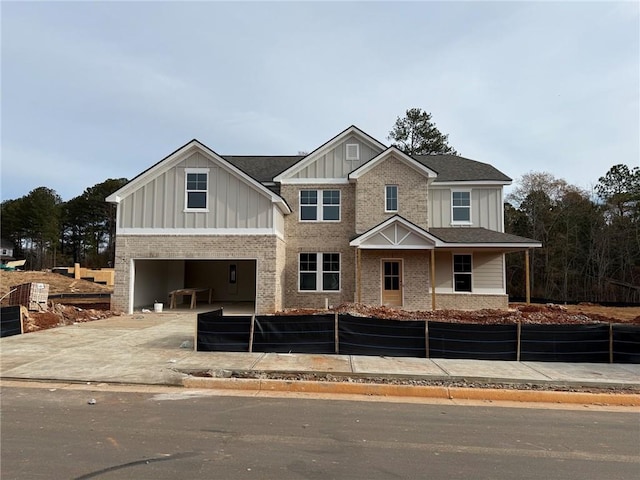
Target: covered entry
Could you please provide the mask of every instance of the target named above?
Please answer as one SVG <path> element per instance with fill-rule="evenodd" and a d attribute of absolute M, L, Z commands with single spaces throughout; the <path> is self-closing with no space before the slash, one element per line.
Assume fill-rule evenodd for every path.
<path fill-rule="evenodd" d="M 169 292 L 185 289 L 197 289 L 196 307 L 209 308 L 209 293 L 211 289 L 212 306 L 216 308 L 220 306 L 240 308 L 244 311 L 255 312 L 256 288 L 256 260 L 236 259 L 213 260 L 169 259 L 137 259 L 133 261 L 131 286 L 132 290 L 130 298 L 133 298 L 133 309 L 149 308 L 156 302 L 164 303 L 166 310 L 170 304 Z M 176 300 L 176 308 L 190 308 L 191 297 L 187 295 L 177 295 Z"/>

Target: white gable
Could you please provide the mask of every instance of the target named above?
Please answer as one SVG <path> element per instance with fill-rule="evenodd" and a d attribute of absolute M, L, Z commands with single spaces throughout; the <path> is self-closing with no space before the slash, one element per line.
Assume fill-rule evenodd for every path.
<path fill-rule="evenodd" d="M 427 232 L 412 224 L 399 216 L 395 216 L 361 235 L 350 242 L 350 246 L 354 246 L 364 249 L 434 249 L 436 240 Z"/>
<path fill-rule="evenodd" d="M 275 178 L 275 182 L 288 183 L 346 183 L 348 174 L 380 154 L 386 147 L 382 144 L 357 128 L 352 126 L 321 146 L 299 162 Z"/>

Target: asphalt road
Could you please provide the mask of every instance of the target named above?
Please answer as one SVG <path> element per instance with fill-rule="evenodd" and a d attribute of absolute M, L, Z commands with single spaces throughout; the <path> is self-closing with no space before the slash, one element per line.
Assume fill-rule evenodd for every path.
<path fill-rule="evenodd" d="M 288 479 L 397 479 L 628 479 L 640 477 L 640 417 L 637 410 L 621 412 L 446 405 L 220 396 L 181 389 L 165 389 L 158 393 L 23 388 L 7 387 L 1 389 L 1 479 Z"/>

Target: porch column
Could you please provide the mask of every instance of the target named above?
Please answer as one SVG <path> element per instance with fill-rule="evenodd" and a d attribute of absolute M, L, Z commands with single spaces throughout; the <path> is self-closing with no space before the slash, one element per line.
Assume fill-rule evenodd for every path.
<path fill-rule="evenodd" d="M 431 294 L 431 309 L 436 311 L 436 302 L 435 279 L 435 249 L 431 249 L 430 254 L 430 272 Z"/>
<path fill-rule="evenodd" d="M 530 304 L 530 258 L 529 249 L 525 249 L 525 288 L 526 304 Z"/>

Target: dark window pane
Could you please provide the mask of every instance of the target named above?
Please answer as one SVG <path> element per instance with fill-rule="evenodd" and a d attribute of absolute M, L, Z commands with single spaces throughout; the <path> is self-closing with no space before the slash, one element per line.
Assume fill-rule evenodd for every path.
<path fill-rule="evenodd" d="M 323 209 L 323 220 L 330 221 L 335 220 L 339 220 L 340 218 L 340 207 L 338 206 L 324 206 Z"/>
<path fill-rule="evenodd" d="M 206 192 L 188 192 L 187 195 L 188 196 L 187 203 L 187 208 L 206 208 Z"/>
<path fill-rule="evenodd" d="M 339 273 L 323 273 L 323 290 L 339 290 Z"/>
<path fill-rule="evenodd" d="M 459 273 L 470 273 L 472 270 L 472 266 L 471 255 L 454 255 L 454 272 Z"/>
<path fill-rule="evenodd" d="M 471 274 L 454 274 L 454 290 L 458 292 L 472 292 L 471 279 Z"/>
<path fill-rule="evenodd" d="M 339 254 L 331 253 L 333 254 L 323 254 L 323 271 L 327 272 L 330 271 L 336 272 L 339 271 Z"/>
<path fill-rule="evenodd" d="M 317 191 L 313 190 L 302 190 L 300 194 L 300 200 L 302 205 L 313 205 L 317 204 Z"/>
<path fill-rule="evenodd" d="M 300 272 L 300 290 L 316 290 L 316 273 L 304 273 Z"/>
<path fill-rule="evenodd" d="M 455 207 L 454 209 L 453 207 L 453 221 L 470 221 L 470 211 L 469 207 L 465 207 L 463 208 L 459 207 Z"/>
<path fill-rule="evenodd" d="M 300 253 L 300 271 L 317 271 L 317 254 L 313 253 Z"/>
<path fill-rule="evenodd" d="M 317 208 L 315 205 L 311 206 L 303 206 L 305 205 L 301 206 L 300 217 L 301 220 L 317 220 Z"/>
<path fill-rule="evenodd" d="M 340 191 L 338 190 L 325 190 L 327 191 L 323 191 L 323 204 L 328 205 L 339 205 L 340 203 Z"/>

